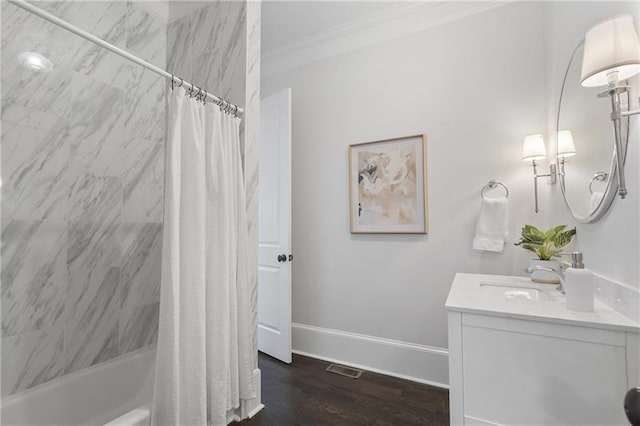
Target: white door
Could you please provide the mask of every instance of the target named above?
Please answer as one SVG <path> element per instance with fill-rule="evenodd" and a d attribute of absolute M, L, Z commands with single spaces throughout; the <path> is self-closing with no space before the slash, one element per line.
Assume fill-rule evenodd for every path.
<path fill-rule="evenodd" d="M 291 178 L 291 89 L 286 89 L 262 100 L 261 105 L 261 127 L 259 177 L 259 259 L 258 291 L 258 349 L 263 352 L 284 362 L 291 363 Z"/>

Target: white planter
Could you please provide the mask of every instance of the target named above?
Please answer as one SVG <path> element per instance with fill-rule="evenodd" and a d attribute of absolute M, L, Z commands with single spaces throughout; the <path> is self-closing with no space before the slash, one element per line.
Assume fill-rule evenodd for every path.
<path fill-rule="evenodd" d="M 540 270 L 536 270 L 531 273 L 530 277 L 532 281 L 540 283 L 553 284 L 559 284 L 560 282 L 559 278 L 553 273 L 548 271 Z M 530 267 L 533 268 L 537 266 L 542 267 L 550 268 L 560 272 L 560 261 L 556 260 L 547 260 L 531 259 L 530 262 Z"/>

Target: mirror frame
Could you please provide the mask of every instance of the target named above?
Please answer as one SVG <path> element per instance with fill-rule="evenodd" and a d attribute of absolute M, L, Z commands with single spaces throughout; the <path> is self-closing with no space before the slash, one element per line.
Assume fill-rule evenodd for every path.
<path fill-rule="evenodd" d="M 612 135 L 612 149 L 613 153 L 609 171 L 609 175 L 603 198 L 595 209 L 586 215 L 579 214 L 571 205 L 567 197 L 565 181 L 565 173 L 563 165 L 564 159 L 558 155 L 558 139 L 557 135 L 560 130 L 560 120 L 562 108 L 562 102 L 568 80 L 570 70 L 575 61 L 577 52 L 584 46 L 584 40 L 583 38 L 573 50 L 564 75 L 559 98 L 555 132 L 557 173 L 559 178 L 562 195 L 566 206 L 573 217 L 580 223 L 594 223 L 603 218 L 610 209 L 614 201 L 617 197 L 618 186 L 617 171 L 617 159 L 615 151 L 615 141 Z M 623 126 L 625 130 L 624 151 L 624 156 L 623 163 L 626 163 L 626 155 L 628 150 L 629 132 L 629 116 L 623 122 Z M 630 100 L 630 95 L 627 90 L 626 95 L 628 105 Z"/>

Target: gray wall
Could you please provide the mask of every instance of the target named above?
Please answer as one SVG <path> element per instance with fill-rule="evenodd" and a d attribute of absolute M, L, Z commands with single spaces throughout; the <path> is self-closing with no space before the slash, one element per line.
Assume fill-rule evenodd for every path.
<path fill-rule="evenodd" d="M 640 139 L 640 121 L 637 117 L 630 120 L 631 125 L 625 170 L 629 195 L 624 201 L 618 197 L 614 202 L 610 211 L 602 220 L 593 224 L 579 224 L 571 216 L 565 205 L 559 184 L 553 188 L 549 218 L 551 224 L 566 223 L 577 227 L 576 249 L 584 253 L 586 266 L 595 272 L 627 286 L 632 289 L 640 290 L 640 266 L 637 261 L 640 255 L 640 150 L 637 143 Z M 571 53 L 591 25 L 605 18 L 624 13 L 633 15 L 637 30 L 640 26 L 640 8 L 637 2 L 588 2 L 544 2 L 546 45 L 546 72 L 548 109 L 548 152 L 555 153 L 554 138 L 560 92 L 564 75 Z M 603 150 L 613 151 L 613 137 L 600 147 L 580 145 L 580 139 L 576 143 L 578 154 L 571 160 L 576 164 L 585 164 L 585 157 L 596 155 Z M 605 115 L 599 123 L 609 135 L 612 131 L 606 115 L 610 110 L 607 101 L 591 98 L 588 102 L 604 102 Z M 631 108 L 637 108 L 640 84 L 640 77 L 635 77 L 631 82 L 634 91 L 631 96 Z M 600 162 L 608 168 L 610 153 Z M 568 174 L 568 180 L 576 177 Z M 595 167 L 589 171 L 594 173 Z"/>
<path fill-rule="evenodd" d="M 545 218 L 533 213 L 531 168 L 519 160 L 523 137 L 546 129 L 542 4 L 531 2 L 516 2 L 437 26 L 417 33 L 351 51 L 263 78 L 262 89 L 265 96 L 291 86 L 294 106 L 292 161 L 293 203 L 293 247 L 297 257 L 293 265 L 293 345 L 296 350 L 315 354 L 312 343 L 320 342 L 325 357 L 384 369 L 402 375 L 414 370 L 417 379 L 447 383 L 447 320 L 444 305 L 455 272 L 469 272 L 520 275 L 530 256 L 514 244 L 525 222 L 545 227 Z M 351 144 L 424 133 L 427 140 L 429 235 L 357 235 L 349 233 L 347 145 Z M 502 253 L 477 252 L 471 248 L 479 208 L 481 188 L 491 179 L 499 179 L 510 188 L 509 238 Z M 366 353 L 356 350 L 348 360 L 341 350 L 344 341 L 333 336 L 343 332 L 402 342 L 402 354 L 389 361 L 384 342 Z M 541 183 L 541 197 L 545 200 L 549 189 Z M 412 358 L 408 348 L 419 348 L 419 356 Z M 410 359 L 424 360 L 412 368 Z"/>
<path fill-rule="evenodd" d="M 152 344 L 156 340 L 160 274 L 163 187 L 164 100 L 165 80 L 5 2 L 2 11 L 2 333 L 2 395 L 8 395 Z M 117 1 L 37 3 L 56 15 L 158 65 L 165 67 L 166 24 L 130 3 Z M 55 66 L 50 74 L 36 74 L 19 66 L 16 55 L 25 50 L 36 51 L 50 57 Z"/>

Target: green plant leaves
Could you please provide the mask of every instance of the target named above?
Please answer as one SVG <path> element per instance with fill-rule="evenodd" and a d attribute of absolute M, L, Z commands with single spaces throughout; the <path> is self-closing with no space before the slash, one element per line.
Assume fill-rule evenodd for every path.
<path fill-rule="evenodd" d="M 558 225 L 545 232 L 545 239 L 548 241 L 553 241 L 555 237 L 565 229 L 567 225 Z"/>
<path fill-rule="evenodd" d="M 545 241 L 545 234 L 535 227 L 531 225 L 525 225 L 522 230 L 522 235 L 521 242 L 533 244 L 543 244 Z"/>
<path fill-rule="evenodd" d="M 567 225 L 558 225 L 544 232 L 532 225 L 527 224 L 522 228 L 521 239 L 514 245 L 519 246 L 525 249 L 534 252 L 540 260 L 549 260 L 560 255 L 562 247 L 568 245 L 576 233 L 575 228 L 566 231 Z"/>
<path fill-rule="evenodd" d="M 565 246 L 570 243 L 573 237 L 576 233 L 576 228 L 567 231 L 561 232 L 554 236 L 553 240 L 553 244 L 558 248 L 561 248 Z"/>

